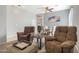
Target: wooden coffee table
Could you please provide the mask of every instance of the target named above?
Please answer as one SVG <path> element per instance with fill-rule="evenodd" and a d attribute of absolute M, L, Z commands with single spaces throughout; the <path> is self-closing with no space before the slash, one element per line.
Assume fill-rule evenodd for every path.
<path fill-rule="evenodd" d="M 11 53 L 34 53 L 38 51 L 38 48 L 36 43 L 32 43 L 32 44 L 23 50 L 17 49 L 19 48 L 13 47 L 13 45 L 12 44 L 7 47 L 7 50 Z"/>
<path fill-rule="evenodd" d="M 21 50 L 25 50 L 24 49 L 31 45 L 30 43 L 22 42 L 17 42 L 13 44 L 13 46 Z"/>

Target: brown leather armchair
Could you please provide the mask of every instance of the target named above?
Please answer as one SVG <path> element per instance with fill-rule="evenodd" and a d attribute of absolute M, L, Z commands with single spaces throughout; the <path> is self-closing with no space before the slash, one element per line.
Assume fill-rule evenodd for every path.
<path fill-rule="evenodd" d="M 25 27 L 24 28 L 24 32 L 17 32 L 17 37 L 19 42 L 24 42 L 31 43 L 33 39 L 32 40 L 32 35 L 30 34 L 33 34 L 35 29 L 33 26 L 27 26 Z"/>
<path fill-rule="evenodd" d="M 72 27 L 62 26 L 58 26 L 57 28 L 56 26 L 56 30 L 53 38 L 53 36 L 46 36 L 45 39 L 45 47 L 47 52 L 51 52 L 52 54 L 52 52 L 57 53 L 63 52 L 61 53 L 65 52 L 63 53 L 67 53 L 71 52 L 77 41 L 77 34 L 76 36 L 77 28 L 76 27 Z"/>

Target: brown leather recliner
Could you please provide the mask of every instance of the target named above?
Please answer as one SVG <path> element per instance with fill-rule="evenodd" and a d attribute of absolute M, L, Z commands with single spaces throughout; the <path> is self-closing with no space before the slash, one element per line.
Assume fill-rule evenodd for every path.
<path fill-rule="evenodd" d="M 24 42 L 31 43 L 33 39 L 32 38 L 31 33 L 34 33 L 35 28 L 32 26 L 25 26 L 24 28 L 24 32 L 17 32 L 17 37 L 19 42 Z"/>
<path fill-rule="evenodd" d="M 46 36 L 45 39 L 45 47 L 47 52 L 51 52 L 52 54 L 52 52 L 57 53 L 62 53 L 60 52 L 64 53 L 62 52 L 66 53 L 67 51 L 67 53 L 71 52 L 71 51 L 75 45 L 77 41 L 77 34 L 76 36 L 77 28 L 76 27 L 72 27 L 62 26 L 58 26 L 57 28 L 56 26 L 56 30 L 53 38 L 53 36 Z"/>

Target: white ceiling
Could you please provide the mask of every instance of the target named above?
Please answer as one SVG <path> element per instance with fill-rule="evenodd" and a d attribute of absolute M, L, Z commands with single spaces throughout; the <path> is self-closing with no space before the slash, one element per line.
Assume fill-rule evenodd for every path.
<path fill-rule="evenodd" d="M 68 9 L 70 8 L 70 5 L 24 5 L 18 8 L 28 11 L 29 12 L 31 12 L 36 14 L 40 13 L 44 13 L 45 11 L 44 12 L 44 7 L 48 6 L 50 8 L 54 8 L 53 11 L 58 11 Z"/>

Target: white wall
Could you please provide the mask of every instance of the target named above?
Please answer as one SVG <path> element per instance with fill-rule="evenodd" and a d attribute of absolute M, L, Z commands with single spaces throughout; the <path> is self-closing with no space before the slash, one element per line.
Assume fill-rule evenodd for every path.
<path fill-rule="evenodd" d="M 0 5 L 0 44 L 4 43 L 5 41 L 6 43 L 6 6 L 4 5 Z"/>
<path fill-rule="evenodd" d="M 13 7 L 7 6 L 7 35 L 8 37 L 13 36 L 16 32 L 17 31 L 16 26 L 16 21 L 17 21 L 15 17 L 16 16 L 13 11 L 12 8 Z"/>
<path fill-rule="evenodd" d="M 77 27 L 77 42 L 76 49 L 77 47 L 77 52 L 79 52 L 79 6 L 75 5 L 76 6 L 72 6 L 73 10 L 73 14 L 72 17 L 73 15 L 72 20 L 72 25 Z"/>
<path fill-rule="evenodd" d="M 7 6 L 7 39 L 14 36 L 16 36 L 16 32 L 21 32 L 21 31 L 24 31 L 24 26 L 36 26 L 36 24 L 35 24 L 36 23 L 36 17 L 35 14 L 31 13 L 29 10 L 24 10 L 25 9 L 17 8 L 13 6 Z M 11 41 L 10 39 L 9 41 Z M 35 23 L 34 22 L 35 22 Z"/>

